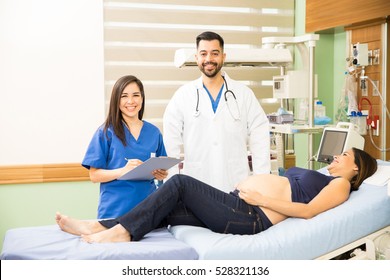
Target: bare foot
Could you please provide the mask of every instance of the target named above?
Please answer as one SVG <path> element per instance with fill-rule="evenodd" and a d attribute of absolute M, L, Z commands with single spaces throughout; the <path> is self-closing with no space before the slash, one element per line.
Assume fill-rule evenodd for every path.
<path fill-rule="evenodd" d="M 82 237 L 83 240 L 89 243 L 103 243 L 124 242 L 130 242 L 131 238 L 129 233 L 122 225 L 118 224 L 117 225 L 111 228 L 97 233 L 86 235 L 83 234 Z"/>
<path fill-rule="evenodd" d="M 56 222 L 62 230 L 68 233 L 76 235 L 84 235 L 93 234 L 102 231 L 107 229 L 98 222 L 96 221 L 87 221 L 77 220 L 61 214 L 57 211 L 55 218 Z"/>

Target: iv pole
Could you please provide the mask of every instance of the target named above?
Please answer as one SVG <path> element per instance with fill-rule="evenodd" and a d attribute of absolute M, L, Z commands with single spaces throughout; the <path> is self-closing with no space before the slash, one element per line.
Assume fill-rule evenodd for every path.
<path fill-rule="evenodd" d="M 315 59 L 315 41 L 311 40 L 308 44 L 309 44 L 309 111 L 309 115 L 308 119 L 310 128 L 314 127 L 314 106 L 315 84 L 315 71 L 314 67 Z M 309 164 L 309 168 L 312 169 L 314 165 L 312 160 L 314 155 L 314 136 L 311 132 L 308 135 L 308 144 Z"/>

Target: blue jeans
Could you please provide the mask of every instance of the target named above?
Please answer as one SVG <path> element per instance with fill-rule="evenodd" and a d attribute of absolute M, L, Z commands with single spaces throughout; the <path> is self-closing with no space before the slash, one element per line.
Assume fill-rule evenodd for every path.
<path fill-rule="evenodd" d="M 110 228 L 119 223 L 130 233 L 131 239 L 135 241 L 139 240 L 146 234 L 156 228 L 171 225 L 187 225 L 205 227 L 219 233 L 244 234 L 255 234 L 263 230 L 262 220 L 257 209 L 241 200 L 237 195 L 229 194 L 214 188 L 194 178 L 184 175 L 175 175 L 156 191 L 149 196 L 129 212 L 119 218 L 99 221 L 104 227 Z"/>

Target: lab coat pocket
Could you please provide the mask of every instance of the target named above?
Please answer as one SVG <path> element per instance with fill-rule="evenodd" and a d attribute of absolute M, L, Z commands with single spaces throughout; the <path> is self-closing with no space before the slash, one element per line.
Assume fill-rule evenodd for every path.
<path fill-rule="evenodd" d="M 236 134 L 244 133 L 244 129 L 240 120 L 233 120 L 229 115 L 229 119 L 226 119 L 224 122 L 224 126 L 226 130 L 227 131 Z"/>

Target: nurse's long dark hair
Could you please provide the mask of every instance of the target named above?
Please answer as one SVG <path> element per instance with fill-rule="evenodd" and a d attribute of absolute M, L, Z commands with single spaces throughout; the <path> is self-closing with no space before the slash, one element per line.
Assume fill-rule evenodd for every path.
<path fill-rule="evenodd" d="M 377 169 L 377 163 L 376 159 L 371 156 L 366 152 L 362 150 L 356 148 L 352 148 L 354 155 L 355 160 L 354 161 L 358 168 L 358 174 L 353 177 L 351 181 L 351 190 L 353 191 L 358 190 L 363 181 L 375 173 Z"/>
<path fill-rule="evenodd" d="M 136 83 L 139 88 L 143 102 L 142 103 L 141 109 L 138 114 L 139 120 L 142 120 L 145 106 L 145 99 L 144 88 L 142 82 L 136 77 L 132 75 L 128 75 L 122 77 L 118 79 L 113 87 L 110 101 L 109 110 L 104 126 L 104 130 L 107 135 L 107 130 L 111 125 L 115 134 L 120 139 L 124 146 L 126 146 L 126 140 L 124 126 L 124 120 L 122 114 L 120 110 L 120 104 L 121 96 L 123 92 L 127 85 L 131 83 Z"/>

